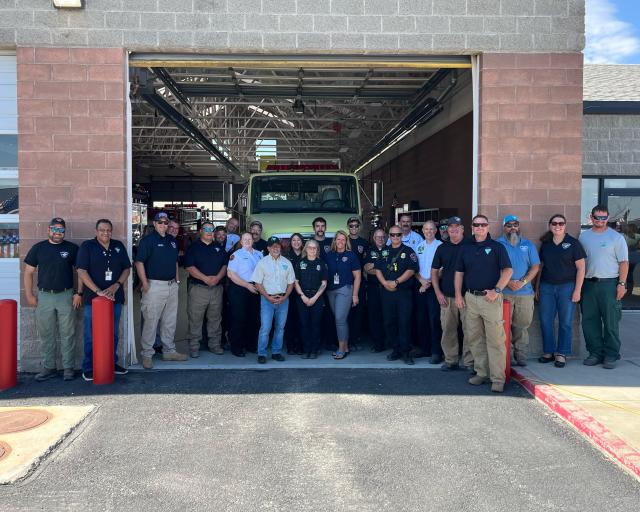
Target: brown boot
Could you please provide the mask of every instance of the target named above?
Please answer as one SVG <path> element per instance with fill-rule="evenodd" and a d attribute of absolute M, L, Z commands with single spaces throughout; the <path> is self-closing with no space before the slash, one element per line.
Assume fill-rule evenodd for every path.
<path fill-rule="evenodd" d="M 162 357 L 163 361 L 184 361 L 188 360 L 188 356 L 184 354 L 177 352 L 172 352 L 170 353 L 163 353 Z"/>
<path fill-rule="evenodd" d="M 498 382 L 493 382 L 491 386 L 491 391 L 495 393 L 502 393 L 504 390 L 504 383 Z"/>
<path fill-rule="evenodd" d="M 209 351 L 217 355 L 222 355 L 224 354 L 224 350 L 222 347 L 218 346 L 219 347 L 209 348 Z"/>
<path fill-rule="evenodd" d="M 475 375 L 468 379 L 468 383 L 474 385 L 481 385 L 486 383 L 489 382 L 489 379 L 485 377 L 482 377 L 478 375 Z"/>
<path fill-rule="evenodd" d="M 142 360 L 142 365 L 144 369 L 152 369 L 153 367 L 153 362 L 151 357 L 143 357 Z"/>

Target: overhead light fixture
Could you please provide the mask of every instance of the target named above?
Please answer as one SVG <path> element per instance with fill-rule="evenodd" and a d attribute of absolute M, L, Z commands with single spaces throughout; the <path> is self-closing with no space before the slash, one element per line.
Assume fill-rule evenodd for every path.
<path fill-rule="evenodd" d="M 300 114 L 300 115 L 304 114 L 305 108 L 305 106 L 303 102 L 300 97 L 297 97 L 294 102 L 293 105 L 293 109 L 296 114 Z"/>
<path fill-rule="evenodd" d="M 84 0 L 52 0 L 53 6 L 58 9 L 80 9 L 84 8 Z"/>

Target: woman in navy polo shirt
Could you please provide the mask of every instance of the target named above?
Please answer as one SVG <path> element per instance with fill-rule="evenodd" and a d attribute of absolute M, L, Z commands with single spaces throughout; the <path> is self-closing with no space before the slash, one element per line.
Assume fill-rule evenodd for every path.
<path fill-rule="evenodd" d="M 300 330 L 299 318 L 297 313 L 299 298 L 298 294 L 292 293 L 289 298 L 289 303 L 287 319 L 284 336 L 288 354 L 302 355 L 304 352 L 303 342 Z M 301 259 L 303 250 L 304 240 L 300 233 L 293 233 L 290 238 L 290 245 L 289 250 L 283 254 L 292 264 L 294 271 Z"/>
<path fill-rule="evenodd" d="M 560 214 L 554 214 L 549 221 L 549 230 L 541 238 L 540 258 L 542 266 L 541 277 L 536 290 L 540 303 L 539 311 L 543 338 L 543 354 L 537 361 L 544 363 L 555 361 L 554 365 L 559 368 L 565 367 L 566 357 L 571 353 L 572 343 L 572 325 L 576 304 L 580 301 L 585 272 L 585 262 L 586 254 L 579 241 L 566 233 L 566 218 Z M 556 342 L 554 331 L 554 322 L 557 314 L 559 322 L 558 337 Z"/>
<path fill-rule="evenodd" d="M 357 305 L 359 301 L 358 295 L 361 279 L 361 271 L 360 262 L 357 255 L 352 252 L 348 236 L 343 230 L 338 230 L 333 238 L 330 252 L 326 254 L 325 259 L 328 271 L 328 286 L 327 297 L 332 311 L 334 315 L 338 340 L 338 349 L 333 355 L 334 359 L 341 360 L 349 354 L 348 342 L 349 338 L 348 317 L 351 307 Z"/>

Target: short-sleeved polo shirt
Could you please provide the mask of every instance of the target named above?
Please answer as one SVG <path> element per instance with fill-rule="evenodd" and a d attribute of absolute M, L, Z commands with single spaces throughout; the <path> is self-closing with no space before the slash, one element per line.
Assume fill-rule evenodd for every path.
<path fill-rule="evenodd" d="M 433 259 L 436 251 L 439 246 L 442 245 L 442 242 L 434 239 L 430 244 L 425 240 L 419 243 L 415 250 L 419 265 L 419 273 L 424 279 L 431 280 L 431 268 Z"/>
<path fill-rule="evenodd" d="M 73 288 L 73 267 L 76 263 L 78 248 L 77 244 L 64 240 L 58 244 L 51 243 L 48 239 L 35 244 L 29 251 L 24 261 L 27 264 L 38 269 L 38 288 L 53 291 L 61 291 Z"/>
<path fill-rule="evenodd" d="M 543 264 L 541 275 L 541 281 L 546 283 L 559 285 L 575 281 L 577 273 L 575 262 L 581 259 L 586 258 L 586 254 L 580 242 L 572 236 L 566 234 L 561 243 L 556 245 L 552 240 L 542 243 L 540 250 L 540 259 Z"/>
<path fill-rule="evenodd" d="M 239 234 L 233 233 L 228 233 L 226 242 L 225 249 L 229 253 L 235 245 L 235 244 L 239 242 L 240 238 Z"/>
<path fill-rule="evenodd" d="M 326 256 L 331 250 L 332 239 L 327 237 L 326 236 L 324 240 L 316 240 L 318 243 L 320 247 L 320 256 L 321 258 L 326 260 Z"/>
<path fill-rule="evenodd" d="M 459 256 L 456 265 L 456 271 L 460 272 L 464 272 L 464 285 L 467 290 L 491 290 L 495 288 L 500 278 L 501 271 L 507 268 L 512 268 L 508 253 L 503 245 L 487 236 L 483 242 L 477 242 L 473 237 L 471 243 L 463 245 L 460 249 Z"/>
<path fill-rule="evenodd" d="M 227 265 L 229 257 L 223 246 L 212 241 L 210 244 L 207 244 L 200 239 L 198 239 L 190 246 L 185 255 L 184 264 L 184 268 L 194 267 L 206 276 L 214 276 L 218 274 L 223 266 Z M 205 283 L 199 279 L 190 276 L 190 281 L 194 284 L 205 285 Z"/>
<path fill-rule="evenodd" d="M 354 239 L 350 238 L 351 249 L 358 257 L 360 262 L 361 268 L 364 264 L 364 260 L 368 251 L 369 246 L 368 241 L 361 237 Z"/>
<path fill-rule="evenodd" d="M 460 249 L 464 244 L 469 243 L 469 239 L 463 238 L 459 243 L 455 244 L 448 240 L 442 243 L 436 250 L 432 263 L 432 269 L 442 269 L 439 284 L 440 289 L 444 295 L 451 298 L 455 297 L 455 290 L 454 281 L 457 261 Z M 463 293 L 466 291 L 463 285 Z"/>
<path fill-rule="evenodd" d="M 241 248 L 230 255 L 228 263 L 228 270 L 232 271 L 245 281 L 250 282 L 252 281 L 253 272 L 257 264 L 263 257 L 263 255 L 260 251 L 256 250 L 249 251 L 244 248 Z"/>
<path fill-rule="evenodd" d="M 520 280 L 526 275 L 531 267 L 540 263 L 539 255 L 535 246 L 531 241 L 525 238 L 521 238 L 518 244 L 512 245 L 504 235 L 497 239 L 506 249 L 513 268 L 512 280 Z M 534 295 L 534 290 L 530 281 L 518 290 L 515 291 L 505 287 L 504 293 L 507 295 Z"/>
<path fill-rule="evenodd" d="M 394 281 L 404 274 L 408 270 L 419 271 L 418 259 L 414 250 L 404 244 L 397 248 L 388 247 L 386 251 L 382 250 L 382 256 L 375 264 L 375 268 L 381 272 L 386 280 Z M 398 284 L 398 290 L 410 290 L 413 286 L 413 279 L 410 279 Z"/>
<path fill-rule="evenodd" d="M 176 278 L 176 264 L 178 260 L 178 245 L 176 239 L 170 235 L 160 236 L 157 231 L 153 232 L 140 240 L 135 260 L 135 262 L 143 262 L 147 279 L 156 280 L 169 281 Z"/>
<path fill-rule="evenodd" d="M 362 266 L 372 263 L 375 269 L 375 266 L 377 261 L 388 255 L 389 249 L 386 245 L 381 248 L 377 248 L 377 246 L 373 245 L 369 249 Z M 379 287 L 380 284 L 376 276 L 372 275 L 367 275 L 367 282 L 368 286 Z"/>
<path fill-rule="evenodd" d="M 86 271 L 91 279 L 101 291 L 115 284 L 123 272 L 132 266 L 125 247 L 121 241 L 111 239 L 108 248 L 103 247 L 98 240 L 96 238 L 83 242 L 79 249 L 76 267 Z M 89 304 L 97 295 L 86 286 L 83 289 L 83 299 L 85 304 Z M 121 285 L 117 290 L 114 298 L 116 304 L 124 304 L 124 291 Z M 107 272 L 110 272 L 111 279 L 107 280 Z"/>
<path fill-rule="evenodd" d="M 323 281 L 328 281 L 327 267 L 325 262 L 319 258 L 312 260 L 306 258 L 302 258 L 297 261 L 294 267 L 295 277 L 298 282 L 300 287 L 307 297 L 315 296 Z"/>
<path fill-rule="evenodd" d="M 325 255 L 325 261 L 327 265 L 328 277 L 328 289 L 331 290 L 337 289 L 354 283 L 353 271 L 361 270 L 359 258 L 351 251 L 345 251 L 340 253 L 335 251 L 331 251 Z"/>
<path fill-rule="evenodd" d="M 282 256 L 274 259 L 270 254 L 260 260 L 255 267 L 252 277 L 253 282 L 262 285 L 267 293 L 271 295 L 282 294 L 286 292 L 288 285 L 295 283 L 295 274 L 291 262 Z"/>

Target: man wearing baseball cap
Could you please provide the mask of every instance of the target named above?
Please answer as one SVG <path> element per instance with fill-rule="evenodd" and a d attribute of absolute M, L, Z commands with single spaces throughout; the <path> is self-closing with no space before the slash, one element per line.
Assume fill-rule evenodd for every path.
<path fill-rule="evenodd" d="M 365 307 L 366 303 L 365 296 L 365 286 L 360 286 L 359 291 L 359 300 L 358 304 L 351 308 L 348 318 L 351 345 L 358 345 L 362 340 L 363 323 L 365 316 Z M 360 236 L 360 231 L 361 223 L 359 217 L 353 216 L 348 219 L 347 224 L 352 252 L 356 254 L 360 263 L 361 270 L 364 265 L 365 259 L 369 249 L 369 244 L 367 240 Z"/>
<path fill-rule="evenodd" d="M 75 353 L 75 335 L 74 310 L 82 305 L 81 294 L 82 283 L 78 285 L 81 290 L 75 291 L 73 271 L 78 251 L 77 245 L 65 240 L 66 224 L 63 218 L 56 217 L 50 221 L 48 231 L 48 239 L 37 243 L 29 251 L 25 259 L 24 284 L 26 298 L 29 305 L 36 307 L 36 324 L 38 333 L 41 339 L 41 350 L 43 361 L 43 370 L 34 377 L 38 381 L 45 381 L 57 375 L 56 347 L 56 329 L 61 337 L 60 347 L 62 355 L 63 373 L 64 380 L 74 379 Z M 33 292 L 33 275 L 38 269 L 37 298 Z"/>
<path fill-rule="evenodd" d="M 284 361 L 284 357 L 281 353 L 285 326 L 288 312 L 288 299 L 293 289 L 295 281 L 295 275 L 293 267 L 290 261 L 281 256 L 281 240 L 273 235 L 266 242 L 268 252 L 267 256 L 258 261 L 252 276 L 252 280 L 261 297 L 260 317 L 261 322 L 258 340 L 258 363 L 263 364 L 267 363 L 267 347 L 269 339 L 269 335 L 275 319 L 275 328 L 272 343 L 272 359 L 278 361 Z"/>
<path fill-rule="evenodd" d="M 534 292 L 531 282 L 538 273 L 540 266 L 540 261 L 537 249 L 531 241 L 521 236 L 519 218 L 515 215 L 506 215 L 503 220 L 503 235 L 497 239 L 507 250 L 513 269 L 513 274 L 503 292 L 506 300 L 511 303 L 512 349 L 512 362 L 520 366 L 526 366 L 529 342 L 528 337 L 528 329 L 533 319 L 534 307 Z"/>

